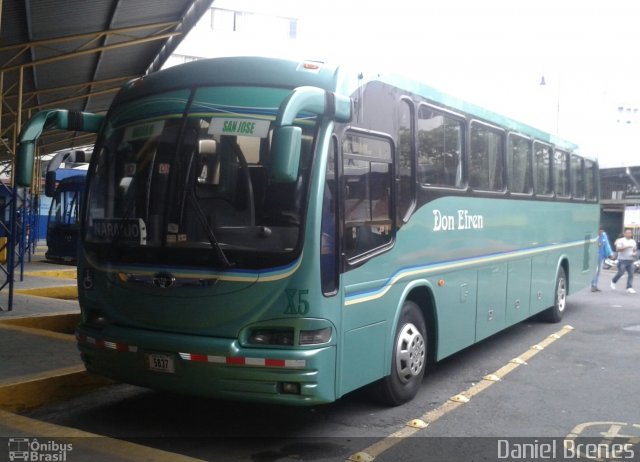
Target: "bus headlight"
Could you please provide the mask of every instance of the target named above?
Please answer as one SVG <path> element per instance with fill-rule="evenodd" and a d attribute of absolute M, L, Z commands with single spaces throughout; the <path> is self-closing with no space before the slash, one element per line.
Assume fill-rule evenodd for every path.
<path fill-rule="evenodd" d="M 332 328 L 330 327 L 314 330 L 301 330 L 299 337 L 299 345 L 306 345 L 321 344 L 329 342 L 331 338 L 332 332 Z"/>
<path fill-rule="evenodd" d="M 266 345 L 289 346 L 293 346 L 293 329 L 257 329 L 252 331 L 247 343 L 257 345 Z"/>

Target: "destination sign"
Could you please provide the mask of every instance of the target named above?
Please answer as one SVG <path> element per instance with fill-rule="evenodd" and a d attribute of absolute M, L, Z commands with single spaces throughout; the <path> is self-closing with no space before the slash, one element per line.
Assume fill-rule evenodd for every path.
<path fill-rule="evenodd" d="M 227 135 L 238 136 L 259 137 L 267 137 L 270 124 L 269 120 L 231 118 L 212 118 L 209 130 L 209 134 L 216 135 Z"/>
<path fill-rule="evenodd" d="M 110 219 L 93 219 L 91 228 L 93 237 L 97 240 L 110 242 L 115 239 L 119 242 L 142 245 L 146 245 L 147 237 L 146 225 L 143 220 L 139 218 L 129 219 L 112 218 Z"/>
<path fill-rule="evenodd" d="M 161 134 L 164 127 L 164 121 L 159 121 L 148 123 L 135 125 L 126 127 L 125 132 L 123 136 L 123 141 L 133 141 L 143 139 L 155 138 Z"/>

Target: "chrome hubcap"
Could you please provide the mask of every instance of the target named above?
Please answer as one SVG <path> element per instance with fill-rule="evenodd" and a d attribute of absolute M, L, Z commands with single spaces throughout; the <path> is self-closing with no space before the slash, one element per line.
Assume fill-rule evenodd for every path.
<path fill-rule="evenodd" d="M 566 304 L 566 282 L 564 278 L 559 280 L 558 284 L 556 297 L 557 299 L 557 307 L 560 312 L 564 311 Z"/>
<path fill-rule="evenodd" d="M 424 367 L 426 352 L 426 345 L 423 337 L 415 325 L 408 323 L 402 329 L 398 337 L 395 354 L 396 354 L 396 370 L 399 378 L 402 383 L 407 383 L 414 377 L 419 375 Z"/>

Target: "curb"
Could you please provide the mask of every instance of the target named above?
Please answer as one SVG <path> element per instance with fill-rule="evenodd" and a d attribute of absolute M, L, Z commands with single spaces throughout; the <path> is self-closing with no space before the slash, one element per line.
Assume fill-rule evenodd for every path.
<path fill-rule="evenodd" d="M 46 372 L 4 380 L 0 382 L 0 409 L 15 413 L 22 412 L 74 398 L 81 394 L 87 393 L 101 387 L 114 384 L 115 381 L 89 374 L 82 365 L 78 365 Z"/>
<path fill-rule="evenodd" d="M 64 286 L 45 287 L 25 289 L 15 289 L 14 294 L 29 295 L 51 298 L 66 300 L 78 300 L 78 294 L 77 285 L 66 285 Z"/>

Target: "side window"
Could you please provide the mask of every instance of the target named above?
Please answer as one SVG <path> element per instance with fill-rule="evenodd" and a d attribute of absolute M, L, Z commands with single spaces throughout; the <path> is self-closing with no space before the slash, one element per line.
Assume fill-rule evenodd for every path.
<path fill-rule="evenodd" d="M 575 155 L 571 155 L 571 178 L 572 194 L 574 198 L 581 199 L 585 199 L 585 174 L 583 160 L 579 157 Z"/>
<path fill-rule="evenodd" d="M 534 163 L 535 193 L 538 195 L 551 195 L 552 193 L 550 168 L 551 164 L 551 157 L 552 151 L 551 147 L 536 142 L 534 145 Z"/>
<path fill-rule="evenodd" d="M 569 197 L 571 193 L 569 177 L 569 156 L 566 152 L 558 151 L 554 151 L 554 182 L 556 195 L 559 197 Z"/>
<path fill-rule="evenodd" d="M 490 191 L 503 191 L 505 186 L 504 181 L 504 135 L 494 129 L 475 123 L 471 127 L 471 139 L 469 153 L 469 185 L 475 189 Z"/>
<path fill-rule="evenodd" d="M 462 166 L 461 162 L 462 144 L 464 133 L 463 122 L 445 115 L 425 106 L 421 106 L 418 115 L 417 135 L 418 181 L 424 185 L 429 186 L 462 187 Z"/>
<path fill-rule="evenodd" d="M 415 192 L 414 168 L 413 155 L 414 147 L 413 142 L 414 138 L 413 121 L 413 112 L 409 101 L 404 100 L 399 102 L 397 139 L 399 185 L 398 192 L 398 218 L 401 220 L 406 220 L 414 204 Z"/>
<path fill-rule="evenodd" d="M 586 198 L 589 200 L 597 200 L 597 186 L 596 179 L 598 178 L 597 173 L 594 162 L 587 160 L 584 161 L 585 169 L 585 188 Z"/>
<path fill-rule="evenodd" d="M 508 176 L 509 180 L 509 188 L 512 193 L 521 194 L 530 194 L 532 191 L 532 145 L 530 140 L 516 135 L 510 135 L 508 146 L 508 160 L 509 172 Z"/>
<path fill-rule="evenodd" d="M 347 258 L 352 259 L 389 243 L 392 238 L 391 188 L 392 184 L 392 143 L 387 139 L 349 132 L 345 136 L 342 143 L 345 208 L 344 213 L 344 251 Z"/>
<path fill-rule="evenodd" d="M 321 231 L 321 249 L 320 253 L 321 279 L 322 290 L 325 295 L 335 294 L 338 286 L 337 263 L 337 251 L 336 202 L 337 195 L 336 182 L 336 164 L 337 140 L 334 136 L 330 149 L 327 162 L 325 181 L 323 196 Z"/>

